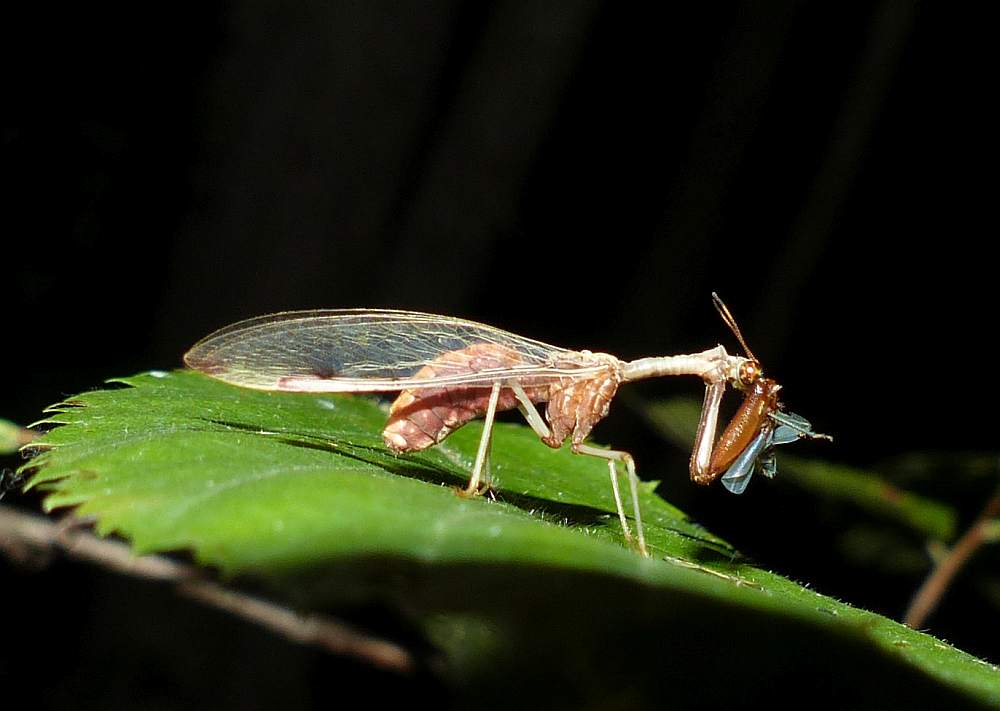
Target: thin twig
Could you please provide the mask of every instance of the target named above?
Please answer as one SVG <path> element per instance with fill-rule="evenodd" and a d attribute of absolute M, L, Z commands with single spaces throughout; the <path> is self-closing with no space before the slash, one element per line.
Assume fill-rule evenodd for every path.
<path fill-rule="evenodd" d="M 98 537 L 83 527 L 61 525 L 40 516 L 20 512 L 0 505 L 0 552 L 16 562 L 27 561 L 58 550 L 74 558 L 91 562 L 110 570 L 134 577 L 175 583 L 177 591 L 203 604 L 229 612 L 300 643 L 318 646 L 332 653 L 355 657 L 380 668 L 403 673 L 412 673 L 416 665 L 411 653 L 396 643 L 371 636 L 343 623 L 321 615 L 300 613 L 269 601 L 240 592 L 203 578 L 200 570 L 194 566 L 157 555 L 134 556 L 125 543 Z"/>
<path fill-rule="evenodd" d="M 1000 515 L 1000 488 L 987 503 L 983 510 L 970 527 L 947 553 L 937 560 L 930 574 L 916 592 L 904 617 L 904 624 L 912 628 L 920 628 L 939 603 L 956 575 L 981 545 L 991 539 L 989 532 L 994 520 Z"/>
<path fill-rule="evenodd" d="M 21 447 L 31 442 L 41 434 L 36 431 L 22 427 L 8 420 L 0 419 L 0 454 L 9 454 L 14 452 Z"/>

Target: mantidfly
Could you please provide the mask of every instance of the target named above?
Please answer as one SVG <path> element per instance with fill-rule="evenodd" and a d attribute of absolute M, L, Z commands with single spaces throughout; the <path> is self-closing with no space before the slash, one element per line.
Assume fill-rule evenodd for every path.
<path fill-rule="evenodd" d="M 187 366 L 225 382 L 254 389 L 314 393 L 369 393 L 398 392 L 382 434 L 386 446 L 396 454 L 422 450 L 440 442 L 470 420 L 483 416 L 484 427 L 465 494 L 473 495 L 490 486 L 488 460 L 496 412 L 517 408 L 544 444 L 557 449 L 569 438 L 572 452 L 607 460 L 616 509 L 627 541 L 633 542 L 620 492 L 617 465 L 622 462 L 628 475 L 638 549 L 648 556 L 638 500 L 638 479 L 633 458 L 627 452 L 590 446 L 584 442 L 595 425 L 608 414 L 610 403 L 621 383 L 661 376 L 694 375 L 705 380 L 707 392 L 691 464 L 691 476 L 697 483 L 710 483 L 725 470 L 748 479 L 759 456 L 768 453 L 771 446 L 788 441 L 784 423 L 774 427 L 778 404 L 773 397 L 762 400 L 753 389 L 717 446 L 728 454 L 726 463 L 712 452 L 719 406 L 726 383 L 742 389 L 755 388 L 760 381 L 771 384 L 769 392 L 776 394 L 778 385 L 761 378 L 760 366 L 747 349 L 748 357 L 730 356 L 721 345 L 699 353 L 645 358 L 627 362 L 608 354 L 563 349 L 468 320 L 416 312 L 370 309 L 285 312 L 246 320 L 218 330 L 197 343 L 184 357 Z M 747 464 L 731 464 L 733 458 L 756 447 Z M 750 407 L 743 425 L 737 427 L 737 418 Z M 806 422 L 798 436 L 813 436 Z M 535 405 L 546 403 L 544 420 Z M 730 316 L 727 321 L 743 342 Z"/>

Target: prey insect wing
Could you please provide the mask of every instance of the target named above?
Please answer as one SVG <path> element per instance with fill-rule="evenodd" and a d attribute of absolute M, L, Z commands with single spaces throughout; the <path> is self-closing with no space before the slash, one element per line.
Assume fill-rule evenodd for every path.
<path fill-rule="evenodd" d="M 726 472 L 721 478 L 722 485 L 731 493 L 739 495 L 743 493 L 747 487 L 758 464 L 758 460 L 770 444 L 772 429 L 765 425 L 752 441 L 737 457 Z"/>
<path fill-rule="evenodd" d="M 732 493 L 737 494 L 743 493 L 754 473 L 758 471 L 767 478 L 774 478 L 778 470 L 773 447 L 786 444 L 802 439 L 833 439 L 828 435 L 813 432 L 811 423 L 797 414 L 780 410 L 776 410 L 767 414 L 769 422 L 763 426 L 753 440 L 740 454 L 721 478 L 723 486 Z"/>
<path fill-rule="evenodd" d="M 810 422 L 797 414 L 780 410 L 776 410 L 768 415 L 776 424 L 774 435 L 774 444 L 786 444 L 802 438 L 831 440 L 831 436 L 817 433 L 813 430 Z"/>
<path fill-rule="evenodd" d="M 184 358 L 188 366 L 229 383 L 257 389 L 308 392 L 383 392 L 447 386 L 490 386 L 495 382 L 514 379 L 527 386 L 570 375 L 578 377 L 600 370 L 576 353 L 469 320 L 404 311 L 358 309 L 286 312 L 243 321 L 214 332 L 194 345 Z M 509 354 L 512 364 L 470 372 L 466 367 L 449 372 L 447 363 L 438 363 L 433 377 L 414 377 L 422 368 L 445 353 L 459 351 L 474 344 L 489 344 Z"/>

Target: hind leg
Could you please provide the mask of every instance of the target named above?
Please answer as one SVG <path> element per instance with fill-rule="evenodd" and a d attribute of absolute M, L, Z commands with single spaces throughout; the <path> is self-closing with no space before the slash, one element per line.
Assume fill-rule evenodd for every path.
<path fill-rule="evenodd" d="M 574 444 L 571 449 L 575 453 L 607 459 L 615 503 L 625 538 L 631 543 L 633 539 L 628 524 L 620 492 L 616 462 L 623 461 L 629 474 L 629 480 L 638 540 L 637 545 L 642 555 L 649 556 L 645 543 L 638 497 L 638 481 L 633 458 L 627 452 L 601 449 L 583 444 Z M 519 409 L 539 438 L 547 442 L 551 440 L 551 431 L 521 386 L 516 383 L 510 385 L 518 400 Z"/>
<path fill-rule="evenodd" d="M 501 388 L 501 383 L 497 382 L 492 387 L 486 413 L 485 412 L 483 431 L 469 483 L 463 493 L 470 496 L 479 493 L 481 488 L 489 489 L 491 481 L 489 469 L 489 453 L 492 442 L 492 435 L 499 396 Z"/>

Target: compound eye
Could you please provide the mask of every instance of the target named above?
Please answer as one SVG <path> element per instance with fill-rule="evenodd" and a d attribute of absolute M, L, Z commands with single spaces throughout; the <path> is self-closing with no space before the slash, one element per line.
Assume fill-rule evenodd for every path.
<path fill-rule="evenodd" d="M 754 360 L 747 360 L 742 363 L 739 370 L 739 381 L 742 386 L 747 386 L 751 385 L 759 379 L 762 375 L 762 369 L 759 363 Z"/>

